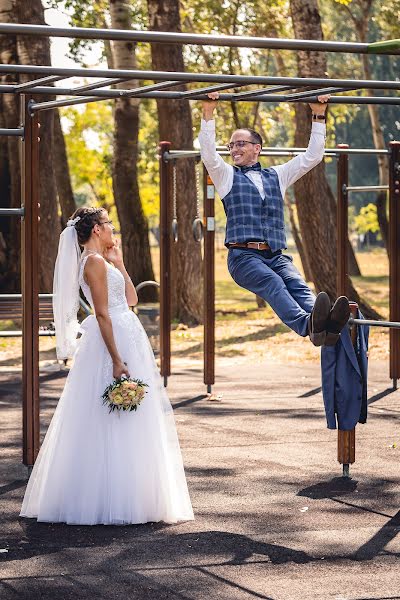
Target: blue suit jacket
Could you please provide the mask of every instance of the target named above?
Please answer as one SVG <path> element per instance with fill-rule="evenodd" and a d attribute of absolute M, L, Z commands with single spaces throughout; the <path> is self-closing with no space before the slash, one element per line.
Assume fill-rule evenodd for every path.
<path fill-rule="evenodd" d="M 362 326 L 357 328 L 357 339 L 356 350 L 353 346 L 348 326 L 344 328 L 336 345 L 332 346 L 323 346 L 321 352 L 322 390 L 328 428 L 331 429 L 352 430 L 358 422 L 365 423 L 367 418 L 367 358 L 369 327 Z M 357 318 L 363 318 L 362 314 L 358 312 Z"/>

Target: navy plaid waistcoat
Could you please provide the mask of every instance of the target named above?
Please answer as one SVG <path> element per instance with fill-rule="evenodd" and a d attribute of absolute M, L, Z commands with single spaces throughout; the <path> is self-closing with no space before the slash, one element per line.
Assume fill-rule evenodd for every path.
<path fill-rule="evenodd" d="M 230 191 L 222 200 L 227 218 L 225 245 L 234 242 L 242 243 L 250 241 L 266 241 L 273 252 L 286 248 L 283 199 L 281 194 L 278 175 L 274 169 L 262 169 L 261 173 L 266 199 L 262 199 L 257 188 L 247 176 L 239 168 L 234 167 L 233 187 Z"/>

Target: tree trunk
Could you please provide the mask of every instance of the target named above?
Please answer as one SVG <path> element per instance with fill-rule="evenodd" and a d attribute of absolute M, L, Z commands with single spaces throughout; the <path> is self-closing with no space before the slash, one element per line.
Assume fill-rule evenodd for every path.
<path fill-rule="evenodd" d="M 74 212 L 76 208 L 71 182 L 64 135 L 62 131 L 60 117 L 58 109 L 54 110 L 54 166 L 56 181 L 59 204 L 61 209 L 61 219 L 62 227 L 64 228 L 69 218 Z"/>
<path fill-rule="evenodd" d="M 172 302 L 172 316 L 187 324 L 198 323 L 202 321 L 202 289 L 200 244 L 194 241 L 192 233 L 192 222 L 196 215 L 196 183 L 194 161 L 190 160 L 177 161 L 177 180 L 178 198 L 177 213 L 179 224 L 179 241 L 174 245 L 173 258 L 173 288 L 175 292 Z M 189 100 L 157 100 L 160 139 L 171 141 L 173 149 L 193 148 L 193 138 L 192 121 Z M 148 0 L 149 30 L 181 32 L 178 0 Z M 154 70 L 167 71 L 184 71 L 182 47 L 174 44 L 153 44 L 152 49 L 152 65 Z M 185 90 L 185 85 L 175 88 Z"/>
<path fill-rule="evenodd" d="M 114 108 L 114 124 L 113 185 L 114 197 L 121 229 L 122 246 L 126 267 L 135 285 L 145 280 L 154 280 L 154 275 L 152 267 L 148 231 L 148 224 L 144 215 L 140 199 L 137 175 L 139 120 L 139 98 L 120 98 L 115 101 Z M 115 69 L 136 69 L 135 44 L 128 41 L 112 42 L 112 60 Z M 117 29 L 132 29 L 130 6 L 123 0 L 110 0 L 111 27 Z M 141 300 L 154 302 L 157 298 L 157 290 L 153 287 L 146 287 L 141 294 Z M 127 89 L 137 87 L 137 82 L 128 81 L 116 86 Z"/>
<path fill-rule="evenodd" d="M 40 201 L 39 246 L 39 292 L 52 292 L 53 271 L 58 248 L 58 239 L 60 231 L 58 216 L 56 185 L 53 166 L 54 144 L 54 119 L 52 111 L 42 111 L 40 115 L 40 136 L 39 155 L 40 167 L 39 171 Z M 17 37 L 18 62 L 22 64 L 45 65 L 51 65 L 50 52 L 50 43 L 48 38 L 24 36 Z M 43 7 L 40 0 L 31 0 L 27 2 L 23 0 L 17 0 L 17 14 L 19 23 L 45 24 Z M 25 75 L 21 77 L 21 81 L 27 81 L 35 77 Z M 52 98 L 40 96 L 40 101 L 44 101 Z"/>
<path fill-rule="evenodd" d="M 355 27 L 357 42 L 366 43 L 368 31 L 371 21 L 371 9 L 373 4 L 373 0 L 359 0 L 348 4 L 344 4 L 340 7 L 348 14 Z M 374 146 L 377 150 L 385 148 L 385 141 L 379 115 L 379 108 L 376 104 L 367 106 L 371 124 Z M 376 201 L 379 227 L 386 250 L 388 253 L 388 235 L 387 198 L 386 194 L 378 194 Z M 379 185 L 388 185 L 389 181 L 389 175 L 387 161 L 386 157 L 382 155 L 377 156 L 379 176 Z M 363 74 L 363 78 L 368 80 L 372 79 L 370 57 L 367 55 L 361 55 Z M 372 90 L 365 90 L 365 94 L 371 96 L 375 95 Z"/>
<path fill-rule="evenodd" d="M 325 290 L 333 300 L 336 295 L 336 275 L 337 271 L 336 248 L 336 222 L 335 201 L 326 177 L 324 163 L 321 163 L 295 184 L 295 194 L 300 228 L 307 255 L 312 276 L 317 291 Z M 320 16 L 318 9 L 317 0 L 290 0 L 290 4 L 295 37 L 299 39 L 323 39 Z M 298 51 L 297 56 L 299 76 L 304 77 L 324 77 L 327 69 L 326 57 L 324 53 L 316 51 Z M 311 129 L 310 108 L 304 103 L 295 103 L 296 125 L 295 146 L 307 146 Z M 368 316 L 377 315 L 375 311 L 361 300 L 349 277 L 347 283 L 347 294 L 351 300 L 357 301 L 364 313 Z"/>
<path fill-rule="evenodd" d="M 297 246 L 301 258 L 304 271 L 307 281 L 311 281 L 312 279 L 305 248 L 304 249 L 300 234 L 297 230 L 297 224 L 292 219 L 293 214 L 290 214 L 292 230 L 293 236 L 298 235 L 295 239 L 297 245 L 297 240 L 301 246 Z M 361 274 L 356 258 L 353 247 L 351 245 L 348 241 L 348 267 L 350 276 L 360 276 Z M 287 68 L 281 53 L 279 52 L 274 52 L 273 57 L 277 72 L 283 76 L 287 76 Z M 278 33 L 274 27 L 270 30 L 273 37 L 279 37 Z M 332 195 L 334 205 L 333 210 L 336 211 L 334 199 Z M 291 206 L 289 204 L 289 210 L 291 210 Z"/>
<path fill-rule="evenodd" d="M 0 289 L 1 293 L 20 293 L 20 246 L 21 242 L 20 233 L 20 219 L 15 217 L 1 218 L 1 234 Z M 1 206 L 5 208 L 18 208 L 21 204 L 21 200 L 19 148 L 20 141 L 19 137 L 1 137 Z M 19 104 L 19 98 L 13 94 L 4 94 L 1 99 L 2 127 L 9 128 L 16 128 L 20 125 Z M 6 64 L 18 64 L 17 47 L 17 41 L 15 36 L 3 34 L 0 38 L 0 62 Z M 17 22 L 16 13 L 16 0 L 0 0 L 0 22 Z M 1 83 L 5 84 L 16 81 L 15 75 L 3 74 L 1 78 Z"/>
<path fill-rule="evenodd" d="M 382 192 L 378 194 L 376 201 L 378 221 L 383 242 L 385 247 L 388 253 L 389 245 L 389 226 L 387 214 L 387 196 L 386 192 Z"/>

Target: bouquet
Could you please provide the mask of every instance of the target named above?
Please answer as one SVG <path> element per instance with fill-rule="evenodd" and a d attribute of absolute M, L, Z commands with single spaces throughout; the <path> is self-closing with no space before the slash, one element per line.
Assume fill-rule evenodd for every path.
<path fill-rule="evenodd" d="M 123 376 L 117 379 L 107 387 L 102 395 L 103 404 L 109 406 L 109 414 L 115 410 L 120 411 L 131 411 L 136 410 L 145 396 L 147 384 L 138 379 L 134 379 Z"/>

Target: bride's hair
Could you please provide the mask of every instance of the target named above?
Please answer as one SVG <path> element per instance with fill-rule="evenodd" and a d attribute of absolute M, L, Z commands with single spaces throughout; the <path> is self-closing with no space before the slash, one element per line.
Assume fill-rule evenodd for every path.
<path fill-rule="evenodd" d="M 81 245 L 85 244 L 90 238 L 94 225 L 100 224 L 103 217 L 104 210 L 103 208 L 87 207 L 79 207 L 70 218 L 71 220 L 79 217 L 79 220 L 75 224 L 75 228 L 77 232 L 78 242 Z"/>

